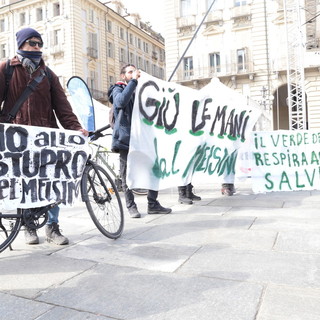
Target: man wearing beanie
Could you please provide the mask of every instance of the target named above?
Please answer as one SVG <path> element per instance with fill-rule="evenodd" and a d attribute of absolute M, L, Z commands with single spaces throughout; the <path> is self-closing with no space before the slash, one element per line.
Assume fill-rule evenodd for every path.
<path fill-rule="evenodd" d="M 88 132 L 82 128 L 68 101 L 63 89 L 56 74 L 50 70 L 50 80 L 46 71 L 46 67 L 42 57 L 42 53 L 43 41 L 41 35 L 35 30 L 31 28 L 24 28 L 16 33 L 17 49 L 17 55 L 10 60 L 10 66 L 13 66 L 13 73 L 6 93 L 5 88 L 6 61 L 0 62 L 0 101 L 4 101 L 2 111 L 0 117 L 0 122 L 8 122 L 8 115 L 26 87 L 31 82 L 42 73 L 46 73 L 47 76 L 39 83 L 33 93 L 29 95 L 20 107 L 15 117 L 11 122 L 15 124 L 37 126 L 54 128 L 58 128 L 56 117 L 65 129 L 81 131 L 84 135 L 88 135 Z M 47 241 L 60 245 L 68 244 L 68 239 L 60 233 L 58 222 L 59 211 L 59 207 L 57 206 L 49 211 L 49 218 L 46 227 L 46 235 Z M 26 244 L 39 244 L 39 239 L 36 230 L 25 228 Z"/>

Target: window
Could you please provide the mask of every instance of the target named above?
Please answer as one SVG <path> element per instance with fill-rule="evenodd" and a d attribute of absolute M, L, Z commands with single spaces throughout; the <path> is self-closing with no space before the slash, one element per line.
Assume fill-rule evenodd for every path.
<path fill-rule="evenodd" d="M 129 35 L 129 42 L 132 46 L 133 44 L 133 35 L 131 32 Z"/>
<path fill-rule="evenodd" d="M 19 15 L 20 21 L 20 26 L 22 26 L 26 24 L 26 13 L 20 13 L 20 17 Z"/>
<path fill-rule="evenodd" d="M 142 58 L 140 57 L 138 57 L 138 66 L 136 67 L 140 68 L 144 67 L 142 65 Z"/>
<path fill-rule="evenodd" d="M 162 49 L 160 49 L 160 62 L 164 62 L 165 58 L 165 51 Z"/>
<path fill-rule="evenodd" d="M 246 5 L 246 0 L 235 0 L 234 2 L 234 6 L 241 6 Z"/>
<path fill-rule="evenodd" d="M 53 16 L 59 16 L 60 14 L 60 6 L 59 2 L 57 2 L 53 4 Z"/>
<path fill-rule="evenodd" d="M 3 59 L 1 58 L 6 58 L 6 44 L 1 44 L 0 47 L 0 58 Z"/>
<path fill-rule="evenodd" d="M 207 9 L 209 9 L 209 8 L 212 4 L 213 1 L 214 1 L 213 5 L 210 11 L 215 11 L 213 10 L 221 9 L 222 3 L 221 1 L 217 0 L 207 0 Z"/>
<path fill-rule="evenodd" d="M 146 73 L 150 73 L 150 65 L 149 61 L 145 61 L 145 71 Z"/>
<path fill-rule="evenodd" d="M 246 71 L 246 50 L 244 49 L 241 49 L 237 50 L 237 68 L 238 72 L 241 72 Z"/>
<path fill-rule="evenodd" d="M 107 51 L 108 57 L 113 58 L 114 58 L 114 50 L 113 43 L 108 41 Z"/>
<path fill-rule="evenodd" d="M 209 55 L 209 62 L 211 74 L 212 73 L 220 72 L 221 70 L 220 53 L 212 53 L 210 54 Z"/>
<path fill-rule="evenodd" d="M 159 68 L 159 75 L 160 79 L 164 79 L 164 69 L 163 68 Z"/>
<path fill-rule="evenodd" d="M 144 52 L 148 53 L 149 52 L 149 48 L 148 43 L 144 42 L 143 41 Z"/>
<path fill-rule="evenodd" d="M 120 62 L 125 62 L 126 58 L 125 60 L 125 49 L 121 48 L 120 49 Z"/>
<path fill-rule="evenodd" d="M 130 52 L 129 57 L 129 63 L 131 64 L 135 64 L 135 58 L 134 53 Z"/>
<path fill-rule="evenodd" d="M 36 11 L 36 21 L 42 21 L 43 19 L 43 9 L 41 8 L 37 8 Z"/>
<path fill-rule="evenodd" d="M 112 33 L 112 23 L 109 19 L 107 22 L 107 31 L 110 33 Z"/>
<path fill-rule="evenodd" d="M 159 73 L 158 71 L 158 67 L 154 64 L 152 64 L 152 76 L 158 77 Z"/>
<path fill-rule="evenodd" d="M 94 21 L 94 11 L 91 9 L 89 9 L 89 22 L 93 23 Z"/>
<path fill-rule="evenodd" d="M 123 41 L 124 39 L 124 29 L 120 27 L 119 32 L 119 36 Z"/>
<path fill-rule="evenodd" d="M 88 83 L 89 81 L 88 85 L 90 89 L 95 90 L 96 88 L 96 73 L 94 71 L 90 71 L 90 78 L 87 80 L 89 80 Z"/>
<path fill-rule="evenodd" d="M 194 0 L 180 0 L 181 8 L 181 15 L 182 17 L 191 15 L 195 13 L 194 9 Z"/>
<path fill-rule="evenodd" d="M 53 45 L 55 45 L 62 44 L 63 40 L 62 42 L 62 33 L 61 29 L 57 29 L 53 31 Z"/>
<path fill-rule="evenodd" d="M 141 39 L 138 38 L 138 48 L 141 49 Z"/>
<path fill-rule="evenodd" d="M 189 78 L 191 77 L 189 76 L 193 76 L 193 58 L 191 57 L 188 57 L 184 58 L 184 78 L 188 79 Z"/>
<path fill-rule="evenodd" d="M 98 42 L 97 35 L 98 34 L 89 32 L 88 37 L 88 55 L 93 58 L 97 58 L 98 56 Z"/>
<path fill-rule="evenodd" d="M 0 32 L 4 32 L 5 30 L 5 21 L 6 20 L 2 19 L 0 21 Z"/>

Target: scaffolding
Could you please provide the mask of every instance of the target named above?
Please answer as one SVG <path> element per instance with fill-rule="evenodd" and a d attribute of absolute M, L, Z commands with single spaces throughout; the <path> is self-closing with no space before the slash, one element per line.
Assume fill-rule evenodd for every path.
<path fill-rule="evenodd" d="M 307 129 L 306 106 L 304 76 L 304 52 L 306 43 L 305 36 L 305 32 L 306 28 L 304 23 L 301 21 L 307 21 L 302 17 L 305 17 L 305 9 L 304 4 L 305 0 L 283 0 L 287 37 L 287 72 L 288 94 L 287 102 L 289 111 L 289 129 L 294 130 L 303 130 Z M 309 0 L 307 2 L 314 2 L 317 0 Z"/>

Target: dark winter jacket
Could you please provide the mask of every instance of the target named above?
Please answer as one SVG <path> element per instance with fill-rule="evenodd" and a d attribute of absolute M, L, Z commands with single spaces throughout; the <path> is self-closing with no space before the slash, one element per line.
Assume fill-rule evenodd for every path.
<path fill-rule="evenodd" d="M 124 87 L 120 86 L 115 86 L 112 93 L 114 113 L 115 122 L 113 131 L 112 148 L 113 152 L 119 152 L 119 150 L 128 150 L 129 148 L 131 125 L 131 121 L 134 102 L 135 90 L 138 82 L 135 78 L 129 81 L 128 85 Z"/>
<path fill-rule="evenodd" d="M 69 103 L 57 76 L 52 70 L 51 73 L 51 82 L 46 76 L 33 92 L 21 106 L 13 123 L 17 124 L 56 128 L 58 128 L 57 122 L 54 113 L 55 113 L 60 123 L 65 129 L 78 130 L 82 128 Z M 31 76 L 22 66 L 20 61 L 16 57 L 11 60 L 10 64 L 15 66 L 10 82 L 6 100 L 3 107 L 2 113 L 0 117 L 0 122 L 6 122 L 8 115 L 15 103 L 29 83 L 40 74 L 40 68 L 45 70 L 45 65 L 42 59 L 39 67 Z M 0 62 L 0 101 L 3 100 L 5 88 L 5 73 L 6 61 Z"/>

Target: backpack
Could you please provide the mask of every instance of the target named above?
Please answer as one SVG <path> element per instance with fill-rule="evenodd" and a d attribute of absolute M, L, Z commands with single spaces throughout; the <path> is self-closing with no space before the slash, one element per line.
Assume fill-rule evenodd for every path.
<path fill-rule="evenodd" d="M 4 97 L 3 101 L 5 101 L 6 100 L 9 87 L 9 84 L 13 74 L 15 66 L 10 65 L 10 60 L 9 58 L 6 62 L 5 73 L 5 84 Z M 45 73 L 49 81 L 50 86 L 50 90 L 51 90 L 52 78 L 52 72 L 50 68 L 46 66 L 46 68 Z"/>
<path fill-rule="evenodd" d="M 113 97 L 112 92 L 113 94 L 113 89 L 117 86 L 122 87 L 124 90 L 125 86 L 124 84 L 117 84 L 117 83 L 110 86 L 107 92 L 109 103 L 113 104 Z M 111 107 L 109 111 L 109 123 L 111 128 L 112 128 L 113 130 L 115 121 L 114 114 L 114 110 L 113 105 L 111 105 Z"/>

